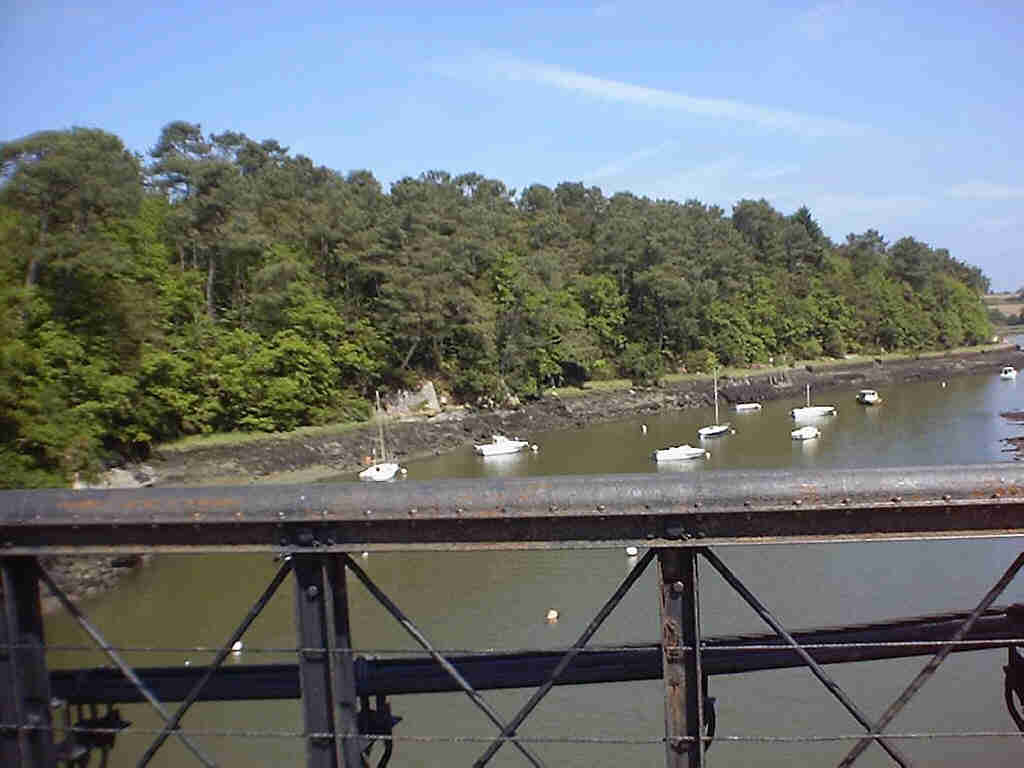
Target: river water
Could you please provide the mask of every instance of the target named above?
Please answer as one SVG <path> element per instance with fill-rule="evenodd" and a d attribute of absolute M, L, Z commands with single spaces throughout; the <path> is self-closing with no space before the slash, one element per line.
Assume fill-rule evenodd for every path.
<path fill-rule="evenodd" d="M 770 402 L 757 414 L 722 413 L 736 428 L 735 434 L 709 441 L 710 460 L 669 468 L 651 463 L 652 449 L 696 440 L 695 429 L 714 420 L 711 409 L 672 411 L 568 431 L 524 434 L 540 451 L 485 461 L 467 450 L 408 464 L 408 481 L 440 478 L 805 467 L 861 467 L 986 463 L 1011 460 L 1000 440 L 1021 432 L 998 413 L 1024 407 L 1024 381 L 1000 381 L 995 360 L 992 374 L 894 385 L 882 391 L 885 403 L 871 409 L 854 404 L 855 390 L 812 394 L 814 403 L 838 405 L 838 415 L 821 422 L 822 438 L 801 444 L 790 439 L 792 401 Z M 594 551 L 374 554 L 359 562 L 440 649 L 560 648 L 574 641 L 635 562 L 619 549 Z M 965 542 L 911 542 L 722 548 L 718 553 L 789 629 L 972 608 L 1022 549 L 1022 540 L 995 539 Z M 192 556 L 163 556 L 131 577 L 119 592 L 85 603 L 86 612 L 116 646 L 172 648 L 164 653 L 126 654 L 136 665 L 203 663 L 209 656 L 187 648 L 219 645 L 241 619 L 277 568 L 270 556 Z M 711 682 L 721 736 L 793 737 L 860 733 L 860 727 L 805 669 L 716 677 Z M 661 682 L 556 687 L 519 732 L 536 738 L 591 737 L 629 742 L 656 739 L 663 735 Z M 1002 703 L 1003 650 L 953 655 L 890 728 L 890 732 L 1011 731 L 1014 727 Z M 416 739 L 398 742 L 390 766 L 469 766 L 487 744 L 435 741 L 435 736 L 488 737 L 494 728 L 462 694 L 393 697 L 392 710 L 404 718 L 395 734 Z M 854 742 L 719 742 L 708 753 L 710 766 L 835 765 Z M 1019 766 L 1024 764 L 1024 742 L 1018 738 L 906 740 L 901 748 L 923 766 Z M 876 718 L 925 664 L 920 659 L 829 666 L 829 671 L 861 709 Z M 189 730 L 302 731 L 299 702 L 196 705 L 184 723 Z M 656 571 L 652 566 L 610 617 L 594 643 L 653 643 L 659 638 Z M 292 586 L 288 582 L 245 636 L 246 649 L 228 663 L 294 662 L 294 655 L 256 650 L 295 647 Z M 304 765 L 303 744 L 295 738 L 205 736 L 199 741 L 224 766 Z M 534 747 L 549 765 L 583 766 L 664 765 L 660 744 L 543 744 Z M 701 572 L 702 625 L 705 635 L 766 630 L 749 608 L 706 566 Z M 411 650 L 416 647 L 363 589 L 349 579 L 354 642 L 361 650 Z M 47 618 L 47 641 L 53 644 L 85 644 L 87 639 L 68 617 L 58 613 Z M 110 765 L 132 765 L 148 741 L 141 735 L 122 736 Z M 508 720 L 532 691 L 487 692 L 487 700 Z M 104 664 L 94 652 L 64 651 L 50 654 L 54 667 Z M 172 739 L 151 764 L 174 766 L 199 764 Z M 122 713 L 139 729 L 158 728 L 159 720 L 146 706 L 129 706 Z M 506 744 L 491 765 L 525 766 L 524 758 Z M 1018 576 L 999 603 L 1024 602 L 1024 578 Z M 890 765 L 882 750 L 873 745 L 857 765 Z M 544 621 L 550 608 L 560 611 L 557 624 Z"/>

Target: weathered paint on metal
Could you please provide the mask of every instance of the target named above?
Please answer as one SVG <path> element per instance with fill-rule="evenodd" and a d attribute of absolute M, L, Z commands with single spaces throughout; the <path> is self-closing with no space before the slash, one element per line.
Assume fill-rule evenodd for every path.
<path fill-rule="evenodd" d="M 1024 527 L 1024 466 L 1002 464 L 977 466 L 809 471 L 706 471 L 681 479 L 645 475 L 458 480 L 368 486 L 356 483 L 222 488 L 158 488 L 106 491 L 0 491 L 0 552 L 11 554 L 130 551 L 356 551 L 364 549 L 545 549 L 634 544 L 667 547 L 795 541 L 1023 535 Z"/>

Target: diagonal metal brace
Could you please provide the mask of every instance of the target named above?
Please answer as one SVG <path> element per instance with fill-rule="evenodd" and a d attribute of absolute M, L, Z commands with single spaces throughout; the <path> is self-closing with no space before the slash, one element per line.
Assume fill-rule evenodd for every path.
<path fill-rule="evenodd" d="M 944 644 L 880 718 L 877 723 L 869 728 L 870 735 L 860 740 L 840 763 L 840 768 L 852 765 L 874 739 L 880 739 L 880 734 L 923 686 L 953 650 L 957 643 L 967 635 L 980 616 L 994 603 L 1024 565 L 1024 553 L 1021 553 L 1015 560 L 967 618 L 949 641 Z"/>
<path fill-rule="evenodd" d="M 639 560 L 615 592 L 604 605 L 577 641 L 563 656 L 548 678 L 537 690 L 503 730 L 500 736 L 494 740 L 485 752 L 474 764 L 474 768 L 480 768 L 488 763 L 504 743 L 504 739 L 513 735 L 523 722 L 552 688 L 555 683 L 593 636 L 636 581 L 641 576 L 655 556 L 656 550 L 652 548 Z"/>
<path fill-rule="evenodd" d="M 866 716 L 843 691 L 839 685 L 827 674 L 823 668 L 795 639 L 782 625 L 778 620 L 719 558 L 709 549 L 703 548 L 699 551 L 723 578 L 779 636 L 785 640 L 809 667 L 812 672 L 827 689 L 865 729 L 871 732 L 873 728 L 871 721 Z M 906 768 L 912 764 L 894 745 L 882 738 L 878 738 L 880 744 L 899 766 Z"/>
<path fill-rule="evenodd" d="M 37 564 L 39 578 L 45 583 L 52 593 L 93 640 L 121 670 L 125 677 L 131 681 L 163 719 L 167 723 L 170 719 L 170 715 L 161 703 L 146 686 L 134 671 L 91 623 L 81 611 L 60 588 L 42 565 Z M 175 730 L 175 735 L 203 765 L 209 768 L 216 768 L 216 763 L 205 755 L 199 747 L 183 733 Z"/>
<path fill-rule="evenodd" d="M 501 718 L 448 660 L 434 648 L 408 617 L 376 585 L 370 578 L 348 554 L 343 556 L 345 565 L 374 597 L 416 641 L 452 678 L 466 694 L 503 733 L 507 727 Z M 530 762 L 536 768 L 544 768 L 544 763 L 520 741 L 513 739 L 512 743 Z"/>
<path fill-rule="evenodd" d="M 152 742 L 137 764 L 138 768 L 144 768 L 163 744 L 171 732 L 175 731 L 186 713 L 199 696 L 205 686 L 226 659 L 236 641 L 241 638 L 268 603 L 291 571 L 291 560 L 286 558 L 263 593 L 250 609 L 246 617 L 220 649 L 202 677 L 193 687 L 172 717 L 166 722 L 162 730 Z"/>

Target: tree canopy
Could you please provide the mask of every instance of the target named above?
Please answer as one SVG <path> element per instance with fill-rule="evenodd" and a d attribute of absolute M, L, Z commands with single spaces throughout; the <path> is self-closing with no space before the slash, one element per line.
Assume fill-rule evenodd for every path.
<path fill-rule="evenodd" d="M 980 296 L 989 286 L 980 270 L 910 236 L 888 245 L 875 229 L 832 243 L 806 206 L 787 216 L 763 200 L 740 200 L 728 211 L 699 201 L 653 200 L 569 182 L 517 191 L 479 174 L 429 171 L 385 187 L 367 170 L 338 173 L 270 139 L 256 141 L 239 132 L 204 133 L 200 124 L 176 121 L 165 126 L 146 160 L 128 152 L 119 138 L 96 128 L 44 131 L 0 146 L 0 487 L 58 484 L 116 454 L 145 454 L 153 443 L 187 434 L 236 429 L 274 430 L 367 416 L 373 389 L 404 387 L 431 376 L 462 401 L 487 403 L 540 395 L 547 386 L 620 376 L 651 382 L 667 371 L 879 350 L 943 348 L 984 342 L 993 329 Z"/>

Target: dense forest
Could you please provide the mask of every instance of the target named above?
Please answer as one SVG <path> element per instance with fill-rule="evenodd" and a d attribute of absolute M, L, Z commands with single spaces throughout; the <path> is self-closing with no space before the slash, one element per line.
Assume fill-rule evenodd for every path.
<path fill-rule="evenodd" d="M 429 376 L 463 403 L 494 404 L 539 396 L 545 387 L 615 377 L 654 383 L 664 372 L 880 350 L 918 350 L 978 344 L 992 333 L 981 295 L 989 286 L 981 271 L 909 236 L 889 245 L 874 229 L 832 243 L 805 207 L 787 216 L 763 200 L 740 200 L 729 213 L 714 205 L 643 198 L 568 182 L 516 191 L 478 174 L 431 171 L 384 187 L 369 171 L 331 171 L 271 140 L 257 141 L 235 132 L 205 135 L 199 125 L 175 121 L 164 128 L 147 158 L 128 152 L 119 137 L 91 127 L 41 132 L 0 146 L 0 488 L 55 485 L 116 455 L 144 455 L 154 443 L 187 434 L 231 430 L 275 430 L 368 417 L 373 389 L 393 390 Z"/>

